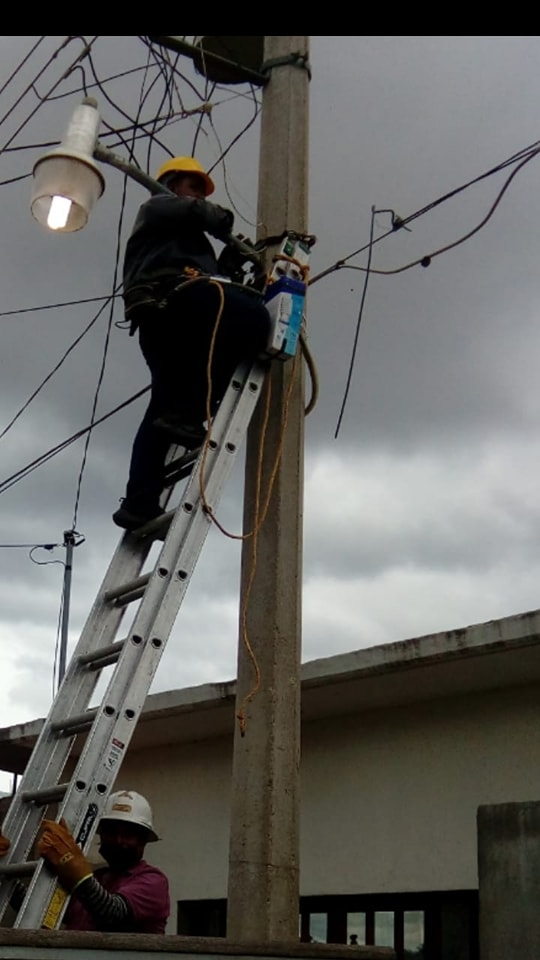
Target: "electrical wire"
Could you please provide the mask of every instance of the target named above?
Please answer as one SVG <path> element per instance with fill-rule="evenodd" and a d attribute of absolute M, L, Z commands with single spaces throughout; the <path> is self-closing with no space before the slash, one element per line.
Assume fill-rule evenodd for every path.
<path fill-rule="evenodd" d="M 173 69 L 174 76 L 180 78 L 192 91 L 199 99 L 203 100 L 204 96 L 200 92 L 192 81 L 184 75 L 176 65 Z M 162 45 L 153 43 L 149 41 L 146 41 L 147 44 L 155 49 L 156 45 L 161 50 L 161 54 L 164 60 L 171 66 L 169 51 Z"/>
<path fill-rule="evenodd" d="M 156 141 L 157 132 L 165 127 L 173 113 L 172 94 L 172 88 L 166 71 L 160 75 L 164 78 L 164 85 L 163 89 L 156 112 L 156 117 L 151 126 L 151 130 L 147 131 L 148 139 L 146 161 L 146 170 L 149 171 L 151 167 L 151 163 L 152 149 Z M 163 120 L 158 119 L 160 112 L 164 107 L 167 100 L 169 105 L 167 114 Z M 156 77 L 151 83 L 145 96 L 145 100 L 149 95 L 158 78 Z M 150 57 L 153 56 L 153 51 L 149 50 L 147 63 L 150 67 Z"/>
<path fill-rule="evenodd" d="M 31 561 L 37 565 L 41 565 L 60 564 L 65 567 L 64 561 L 59 560 L 41 561 L 35 560 L 32 555 L 35 549 L 43 548 L 49 551 L 57 547 L 62 547 L 64 544 L 53 544 L 49 545 L 45 544 L 37 544 L 30 550 L 29 557 Z"/>
<path fill-rule="evenodd" d="M 232 197 L 228 181 L 227 169 L 225 163 L 225 157 L 230 149 L 251 126 L 255 121 L 258 115 L 258 105 L 257 103 L 255 112 L 251 118 L 241 131 L 235 136 L 233 140 L 225 150 L 223 148 L 211 116 L 209 119 L 210 126 L 218 144 L 221 154 L 219 159 L 210 167 L 208 172 L 211 174 L 220 161 L 223 168 L 223 178 L 226 194 L 230 204 L 236 215 L 251 227 L 257 228 L 260 224 L 248 220 L 239 210 Z"/>
<path fill-rule="evenodd" d="M 39 393 L 66 359 L 69 354 L 93 325 L 96 321 L 106 305 L 112 301 L 109 296 L 105 302 L 104 306 L 93 319 L 80 336 L 76 338 L 74 342 L 64 354 L 59 362 L 32 394 L 23 406 L 13 418 L 0 435 L 4 436 Z M 98 87 L 103 86 L 97 75 L 91 54 L 88 51 L 88 57 L 91 69 L 95 78 L 95 82 Z M 132 119 L 125 111 L 121 111 L 117 104 L 109 97 L 109 102 L 130 120 Z M 144 69 L 144 77 L 143 84 L 148 74 L 149 62 Z M 130 126 L 134 133 L 139 125 L 137 121 Z M 6 311 L 6 314 L 22 312 L 27 312 L 22 310 L 18 311 Z M 132 146 L 128 144 L 130 155 L 132 155 Z M 142 101 L 139 107 L 139 116 L 142 106 Z M 35 308 L 27 308 L 28 311 L 41 308 Z M 68 303 L 76 303 L 79 301 L 69 301 Z"/>
<path fill-rule="evenodd" d="M 29 179 L 33 175 L 31 171 L 29 173 L 17 176 L 0 181 L 0 186 L 6 185 L 24 180 L 25 179 Z"/>
<path fill-rule="evenodd" d="M 78 513 L 82 483 L 97 406 L 105 371 L 115 306 L 113 297 L 111 298 L 110 307 L 100 369 L 92 405 L 90 428 L 87 432 L 77 484 L 72 524 L 73 530 L 77 525 Z M 122 228 L 127 186 L 127 177 L 124 177 L 121 207 L 117 231 L 117 241 L 113 279 L 113 285 L 116 289 L 119 264 L 121 233 Z"/>
<path fill-rule="evenodd" d="M 64 75 L 64 80 L 80 69 L 83 80 L 85 94 L 90 86 L 98 88 L 111 107 L 127 120 L 128 130 L 104 121 L 105 137 L 124 144 L 132 162 L 137 163 L 134 153 L 135 142 L 142 139 L 147 145 L 146 165 L 150 167 L 152 147 L 157 146 L 163 147 L 156 133 L 173 120 L 191 118 L 198 115 L 197 128 L 194 139 L 194 148 L 203 129 L 205 116 L 209 115 L 209 83 L 205 85 L 204 98 L 197 94 L 203 101 L 202 105 L 183 111 L 183 116 L 176 118 L 173 113 L 173 94 L 177 87 L 176 80 L 178 73 L 175 68 L 170 66 L 156 76 L 143 95 L 143 90 L 148 77 L 150 59 L 145 69 L 137 116 L 134 120 L 104 88 L 104 84 L 98 77 L 91 49 L 88 45 L 78 59 L 84 56 L 92 76 L 87 84 L 84 68 L 76 60 Z M 110 309 L 109 319 L 98 382 L 96 387 L 89 426 L 56 446 L 0 484 L 0 491 L 5 491 L 46 462 L 73 442 L 86 434 L 86 441 L 76 489 L 73 523 L 75 528 L 79 508 L 82 485 L 89 447 L 90 437 L 95 427 L 146 392 L 145 388 L 101 418 L 96 418 L 97 405 L 106 365 L 116 293 L 116 286 L 126 189 L 125 179 L 118 229 L 114 282 L 115 293 L 106 298 L 91 298 L 65 302 L 56 306 L 69 305 L 96 300 L 104 301 L 97 315 L 68 349 L 53 370 L 39 386 L 0 436 L 6 433 L 54 374 L 108 305 Z M 34 92 L 40 101 L 38 105 L 18 128 L 12 139 L 5 144 L 6 153 L 20 132 L 43 103 L 55 98 L 52 93 L 61 85 L 59 81 L 41 96 L 34 88 Z M 53 679 L 57 676 L 61 622 L 66 598 L 64 589 L 62 593 L 58 620 Z M 150 102 L 150 95 L 157 96 L 158 103 L 151 120 L 141 120 L 143 106 Z M 56 305 L 44 305 L 39 307 L 23 308 L 19 310 L 6 311 L 0 315 L 9 315 L 51 308 Z M 241 130 L 223 152 L 222 161 L 226 177 L 224 157 L 242 135 Z M 15 182 L 29 177 L 30 173 L 6 182 Z M 257 106 L 254 115 L 246 127 L 252 126 L 258 110 Z M 13 151 L 31 148 L 13 145 Z M 31 555 L 32 562 L 43 564 Z M 163 86 L 158 90 L 160 76 Z M 42 545 L 32 545 L 34 551 Z M 127 134 L 131 137 L 128 143 Z"/>
<path fill-rule="evenodd" d="M 392 228 L 374 239 L 372 244 L 368 243 L 356 249 L 310 279 L 310 285 L 319 281 L 331 273 L 343 268 L 350 259 L 366 251 L 373 245 L 379 243 L 416 219 L 481 181 L 501 171 L 511 164 L 523 159 L 531 159 L 540 152 L 540 141 L 536 141 L 534 144 L 522 150 L 481 174 L 451 191 L 446 193 L 417 211 L 405 218 L 395 218 Z"/>
<path fill-rule="evenodd" d="M 22 130 L 48 99 L 51 94 L 56 88 L 70 73 L 81 59 L 88 55 L 93 43 L 97 40 L 97 36 L 89 43 L 85 43 L 85 48 L 77 57 L 50 89 L 47 94 L 39 98 L 39 102 L 11 136 L 3 145 L 0 149 L 0 154 L 8 146 L 9 146 Z M 79 37 L 78 38 L 70 37 L 61 45 L 51 60 L 70 42 L 74 39 L 84 39 Z M 10 110 L 0 121 L 0 125 L 12 111 Z M 34 90 L 33 83 L 30 88 Z M 42 70 L 38 76 L 43 72 Z"/>
<path fill-rule="evenodd" d="M 67 306 L 79 305 L 106 300 L 107 302 L 111 299 L 111 294 L 103 296 L 79 299 L 70 301 L 66 301 L 26 308 L 13 309 L 5 311 L 0 311 L 0 317 L 33 312 L 44 310 L 60 308 Z M 120 297 L 119 292 L 112 295 L 115 298 Z"/>
<path fill-rule="evenodd" d="M 5 479 L 4 481 L 0 481 L 0 495 L 30 474 L 36 469 L 47 462 L 82 437 L 88 432 L 104 422 L 125 408 L 145 394 L 150 390 L 150 385 L 148 385 L 96 420 L 61 442 Z"/>
<path fill-rule="evenodd" d="M 84 92 L 86 94 L 93 88 L 98 87 L 98 83 L 92 82 L 80 87 L 49 97 L 50 101 L 54 101 L 66 98 L 78 93 Z M 141 65 L 110 76 L 101 80 L 100 84 L 108 83 L 114 80 L 125 78 L 125 77 L 147 69 L 145 65 Z"/>
<path fill-rule="evenodd" d="M 95 83 L 105 100 L 119 113 L 133 125 L 133 118 L 114 102 L 105 89 L 101 81 L 97 75 L 96 69 L 91 54 L 88 54 L 88 61 L 90 70 L 94 78 Z M 120 137 L 120 141 L 126 148 L 131 161 L 137 166 L 139 165 L 136 159 L 133 155 L 132 145 L 124 137 Z M 104 126 L 111 132 L 118 133 L 102 116 L 101 120 Z"/>
<path fill-rule="evenodd" d="M 309 347 L 305 333 L 301 332 L 299 337 L 300 347 L 302 351 L 311 382 L 311 395 L 308 402 L 305 407 L 304 413 L 306 417 L 313 411 L 317 403 L 319 395 L 319 380 L 318 373 L 314 358 Z"/>
<path fill-rule="evenodd" d="M 356 327 L 352 351 L 344 394 L 335 431 L 334 438 L 338 437 L 350 388 L 358 341 L 359 331 L 364 309 L 368 282 L 370 274 L 389 276 L 404 272 L 419 264 L 425 267 L 429 266 L 433 259 L 463 243 L 480 231 L 492 217 L 501 200 L 517 173 L 540 152 L 540 146 L 533 150 L 529 150 L 506 179 L 503 185 L 487 213 L 477 225 L 460 238 L 426 255 L 397 268 L 390 270 L 373 269 L 371 263 L 374 241 L 373 237 L 374 231 L 375 216 L 378 211 L 372 206 L 370 234 L 370 240 L 368 246 L 368 259 L 367 266 L 363 267 L 342 262 L 340 268 L 357 270 L 365 273 L 365 277 Z M 427 205 L 424 211 L 431 210 L 436 204 Z M 455 195 L 459 190 L 446 195 L 446 199 Z M 482 178 L 477 178 L 469 183 L 476 182 Z M 497 169 L 503 169 L 501 164 Z M 504 167 L 509 165 L 505 162 Z"/>
<path fill-rule="evenodd" d="M 352 379 L 352 374 L 355 360 L 360 328 L 367 292 L 373 246 L 373 236 L 375 220 L 375 210 L 372 206 L 371 216 L 370 237 L 371 243 L 369 249 L 368 260 L 357 321 L 348 373 L 342 402 L 335 431 L 334 438 L 337 439 L 342 421 Z"/>
<path fill-rule="evenodd" d="M 168 118 L 172 118 L 175 114 L 173 99 L 173 95 L 175 91 L 173 76 L 172 72 L 163 58 L 158 56 L 153 46 L 146 41 L 144 37 L 139 37 L 145 46 L 163 80 L 164 86 L 164 91 L 162 103 L 168 100 Z M 179 98 L 180 106 L 183 113 L 184 108 L 180 97 Z M 178 61 L 180 54 L 176 54 L 175 65 Z"/>
<path fill-rule="evenodd" d="M 250 119 L 235 137 L 234 137 L 225 150 L 223 150 L 211 118 L 210 116 L 210 124 L 212 127 L 220 148 L 221 154 L 215 162 L 209 169 L 210 174 L 218 164 L 223 162 L 225 157 L 230 151 L 232 148 L 255 122 L 260 112 L 260 105 L 255 96 L 255 111 Z"/>
<path fill-rule="evenodd" d="M 181 55 L 177 53 L 173 64 L 167 50 L 167 57 L 160 60 L 152 46 L 152 55 L 162 67 L 166 90 L 169 95 L 170 113 L 166 124 L 170 126 L 177 119 L 198 116 L 197 125 L 198 131 L 205 116 L 212 108 L 208 100 L 194 85 L 189 82 L 189 86 L 201 102 L 199 106 L 189 108 L 185 106 L 176 79 L 177 73 L 186 83 L 187 79 L 179 70 L 177 65 Z M 175 112 L 173 104 L 173 91 L 177 95 L 180 106 L 180 116 Z M 174 156 L 175 151 L 168 150 L 164 144 L 160 144 L 170 156 Z"/>
<path fill-rule="evenodd" d="M 67 36 L 64 41 L 59 45 L 51 55 L 48 60 L 31 82 L 28 84 L 12 106 L 8 109 L 0 119 L 0 126 L 4 123 L 29 92 L 34 90 L 34 86 L 37 81 L 66 46 L 71 42 L 72 38 Z M 2 150 L 4 150 L 6 145 L 3 146 Z"/>
<path fill-rule="evenodd" d="M 161 71 L 160 69 L 159 58 L 151 45 L 145 44 L 148 48 L 155 63 L 151 63 L 149 58 L 145 67 L 136 69 L 144 71 L 142 91 L 147 79 L 149 70 L 158 67 L 159 72 L 152 82 L 144 97 L 140 97 L 137 117 L 133 118 L 104 88 L 104 82 L 99 78 L 92 53 L 92 46 L 98 38 L 94 37 L 88 44 L 84 38 L 71 37 L 64 41 L 63 46 L 75 39 L 82 39 L 85 44 L 85 48 L 71 64 L 62 76 L 64 80 L 71 76 L 83 57 L 93 77 L 87 84 L 85 79 L 84 89 L 91 85 L 97 87 L 102 92 L 110 106 L 128 121 L 131 134 L 131 142 L 127 144 L 124 137 L 119 135 L 118 128 L 112 128 L 109 123 L 109 133 L 104 135 L 118 137 L 127 147 L 131 157 L 136 162 L 133 156 L 133 142 L 140 137 L 148 138 L 150 143 L 155 142 L 154 132 L 160 122 L 166 123 L 171 113 L 173 90 L 177 95 L 182 109 L 186 115 L 192 116 L 193 112 L 187 109 L 182 99 L 178 86 L 179 79 L 192 90 L 204 106 L 208 88 L 208 83 L 203 94 L 177 67 L 175 63 L 171 63 L 168 51 L 166 57 L 161 58 Z M 90 433 L 94 426 L 121 409 L 126 404 L 121 404 L 115 411 L 111 411 L 105 418 L 95 419 L 95 405 L 92 413 L 91 422 L 88 427 L 44 454 L 39 458 L 12 476 L 7 478 L 0 487 L 1 490 L 5 490 L 51 458 L 86 433 Z M 32 395 L 4 430 L 2 436 L 10 429 L 18 418 L 62 364 L 68 355 L 80 341 L 87 331 L 93 324 L 106 306 L 111 303 L 111 297 L 104 298 L 104 303 L 98 314 L 83 332 L 68 349 L 54 369 L 35 390 Z M 161 92 L 160 109 L 154 114 L 154 119 L 143 124 L 140 119 L 142 106 L 156 82 L 157 76 L 162 76 L 164 85 Z M 224 150 L 220 143 L 221 157 L 217 162 L 223 162 L 224 172 L 226 177 L 224 157 L 232 147 L 255 120 L 258 114 L 259 108 L 253 88 L 251 86 L 251 97 L 254 101 L 255 105 L 254 113 L 244 128 L 237 134 Z M 40 99 L 40 103 L 53 98 L 53 92 L 59 85 L 61 81 L 57 81 Z M 47 309 L 47 306 L 22 309 L 18 311 L 6 311 L 3 315 L 8 315 L 42 309 Z M 68 301 L 64 305 L 71 305 L 80 302 L 89 302 L 94 299 L 98 300 L 102 298 L 88 298 L 88 300 Z M 79 481 L 76 501 L 78 505 L 80 493 L 80 483 Z M 162 114 L 162 108 L 166 103 L 169 113 Z M 35 79 L 34 84 L 44 72 L 40 71 Z M 102 372 L 104 368 L 105 353 L 102 360 Z M 132 402 L 140 393 L 125 403 Z M 202 107 L 197 107 L 196 111 L 201 111 Z M 185 118 L 174 118 L 174 123 L 178 119 Z M 119 295 L 115 292 L 114 296 Z"/>
<path fill-rule="evenodd" d="M 492 217 L 504 194 L 519 171 L 539 153 L 540 149 L 522 160 L 507 178 L 488 212 L 476 226 L 460 238 L 426 255 L 397 268 L 389 270 L 371 269 L 371 273 L 390 276 L 406 271 L 417 265 L 428 266 L 434 258 L 448 251 L 465 242 L 481 230 Z M 345 264 L 343 268 L 364 271 L 369 269 L 354 265 Z"/>
<path fill-rule="evenodd" d="M 58 543 L 43 543 L 33 544 L 29 543 L 17 544 L 4 544 L 0 543 L 0 549 L 15 548 L 22 548 L 26 549 L 31 548 L 33 549 L 38 548 L 43 548 L 51 551 L 54 547 L 62 546 Z"/>
<path fill-rule="evenodd" d="M 4 429 L 0 433 L 0 440 L 4 437 L 31 403 L 38 395 L 46 384 L 54 375 L 58 371 L 69 355 L 82 340 L 97 321 L 103 311 L 112 300 L 113 306 L 115 294 L 109 297 L 83 331 L 79 334 L 68 348 L 55 366 L 34 391 Z"/>
<path fill-rule="evenodd" d="M 95 84 L 108 102 L 125 118 L 131 123 L 127 128 L 112 127 L 110 124 L 106 124 L 109 130 L 109 136 L 117 135 L 119 142 L 129 149 L 133 157 L 132 149 L 121 135 L 122 132 L 131 132 L 136 134 L 132 138 L 132 142 L 140 137 L 149 138 L 148 151 L 152 144 L 159 144 L 160 148 L 167 149 L 157 138 L 157 131 L 166 128 L 174 115 L 172 108 L 170 85 L 168 78 L 165 74 L 165 87 L 161 100 L 162 105 L 168 98 L 170 102 L 169 112 L 162 116 L 159 115 L 160 106 L 150 121 L 141 121 L 141 104 L 139 104 L 138 118 L 136 121 L 114 100 L 103 87 L 103 83 L 97 76 L 93 59 L 90 57 L 90 64 L 95 80 Z M 163 63 L 156 59 L 155 51 L 149 48 L 149 56 L 155 57 L 158 68 L 163 67 Z M 147 62 L 145 73 L 150 69 L 151 64 Z M 158 81 L 157 75 L 152 82 L 151 87 Z M 195 111 L 182 111 L 188 116 Z M 199 112 L 200 108 L 196 108 L 195 112 Z M 150 131 L 145 128 L 151 127 Z M 147 167 L 149 170 L 149 159 Z"/>
<path fill-rule="evenodd" d="M 111 299 L 110 308 L 105 341 L 102 356 L 102 360 L 92 406 L 91 419 L 91 426 L 94 422 L 105 371 L 115 306 L 113 297 Z M 117 291 L 121 243 L 128 179 L 127 175 L 123 176 L 123 186 L 117 230 L 115 261 L 113 276 L 113 293 Z M 92 432 L 92 428 L 87 432 L 82 460 L 78 478 L 75 499 L 72 527 L 74 530 L 77 525 L 78 512 L 83 479 Z M 145 103 L 146 96 L 144 91 L 147 75 L 147 71 L 143 74 L 136 124 Z M 133 143 L 129 148 L 130 159 L 133 154 Z M 94 73 L 94 69 L 91 57 L 89 57 L 90 67 Z"/>
<path fill-rule="evenodd" d="M 54 141 L 44 141 L 35 143 L 18 145 L 6 147 L 2 152 L 6 154 L 20 152 L 28 150 L 40 150 L 54 147 L 59 145 L 60 141 L 56 140 Z"/>
<path fill-rule="evenodd" d="M 145 136 L 149 136 L 152 141 L 155 137 L 155 132 L 149 133 L 144 128 L 147 124 L 157 126 L 155 117 L 143 124 L 140 119 L 144 100 L 159 77 L 153 79 L 150 89 L 141 101 L 140 99 L 136 121 L 116 102 L 112 98 L 105 89 L 102 82 L 97 75 L 93 59 L 90 55 L 89 57 L 89 63 L 96 85 L 106 100 L 118 113 L 129 121 L 130 125 L 129 129 L 134 132 L 141 131 Z M 131 160 L 140 166 L 133 153 L 133 148 L 134 140 L 132 136 L 131 144 L 121 137 L 121 141 L 128 150 Z M 143 79 L 143 89 L 150 66 L 149 58 L 152 52 L 149 51 Z M 119 135 L 119 128 L 113 128 L 108 125 L 111 133 Z M 169 117 L 164 117 L 162 122 L 165 127 Z"/>
<path fill-rule="evenodd" d="M 4 93 L 8 86 L 34 53 L 45 38 L 45 36 L 41 36 L 23 59 L 19 62 L 18 66 L 14 69 L 9 77 L 6 81 L 0 88 L 0 96 Z"/>
<path fill-rule="evenodd" d="M 194 157 L 198 138 L 201 131 L 205 116 L 208 116 L 211 124 L 211 112 L 201 112 L 197 124 L 196 129 L 192 143 L 191 152 L 191 156 Z M 209 103 L 210 97 L 211 97 L 216 85 L 212 84 L 209 91 L 205 90 L 205 103 Z"/>
<path fill-rule="evenodd" d="M 60 599 L 57 623 L 54 654 L 52 682 L 52 697 L 54 698 L 58 690 L 60 681 L 59 674 L 59 666 L 61 639 L 61 627 L 63 619 L 65 602 L 65 576 L 64 578 Z"/>

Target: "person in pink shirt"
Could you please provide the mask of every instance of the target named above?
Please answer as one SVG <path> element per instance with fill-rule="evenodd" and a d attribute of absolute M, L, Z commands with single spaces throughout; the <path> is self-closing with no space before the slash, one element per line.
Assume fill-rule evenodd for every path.
<path fill-rule="evenodd" d="M 71 897 L 64 919 L 63 929 L 163 934 L 170 911 L 169 888 L 167 877 L 162 871 L 146 862 L 143 857 L 146 844 L 159 839 L 153 828 L 152 811 L 146 799 L 134 791 L 118 791 L 111 795 L 99 824 L 100 852 L 107 865 L 94 871 L 69 831 L 65 822 L 44 821 L 38 849 Z"/>

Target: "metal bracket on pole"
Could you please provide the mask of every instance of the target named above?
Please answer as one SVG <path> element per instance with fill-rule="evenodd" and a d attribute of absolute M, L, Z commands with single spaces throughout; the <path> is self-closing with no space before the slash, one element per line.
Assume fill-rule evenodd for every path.
<path fill-rule="evenodd" d="M 310 81 L 312 77 L 311 67 L 307 55 L 298 52 L 294 52 L 289 55 L 267 59 L 262 65 L 260 69 L 263 76 L 276 67 L 283 66 L 292 66 L 306 70 Z"/>
<path fill-rule="evenodd" d="M 113 166 L 149 190 L 152 194 L 171 193 L 168 189 L 149 175 L 113 152 L 97 141 L 93 154 L 96 159 Z"/>

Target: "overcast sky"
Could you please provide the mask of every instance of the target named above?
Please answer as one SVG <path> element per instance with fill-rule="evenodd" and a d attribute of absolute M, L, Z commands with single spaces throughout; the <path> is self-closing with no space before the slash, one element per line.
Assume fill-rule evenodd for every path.
<path fill-rule="evenodd" d="M 520 169 L 486 225 L 466 242 L 422 265 L 392 276 L 370 276 L 350 394 L 338 439 L 333 437 L 344 389 L 364 279 L 362 271 L 336 270 L 311 288 L 308 307 L 309 337 L 320 379 L 320 399 L 306 426 L 303 660 L 307 660 L 510 615 L 538 607 L 540 515 L 538 497 L 539 441 L 540 156 Z M 319 238 L 312 260 L 314 275 L 369 242 L 372 206 L 405 218 L 535 143 L 540 134 L 537 88 L 539 40 L 535 37 L 312 37 L 310 229 Z M 50 706 L 63 566 L 32 564 L 28 549 L 5 544 L 62 543 L 64 530 L 71 528 L 84 444 L 81 440 L 2 493 L 0 500 L 0 726 L 43 716 Z M 29 213 L 30 178 L 2 185 L 2 312 L 108 295 L 113 287 L 123 177 L 108 167 L 106 191 L 86 229 L 75 235 L 51 235 L 37 225 Z M 152 689 L 156 691 L 231 678 L 236 667 L 239 545 L 212 529 Z M 70 642 L 75 643 L 119 536 L 109 517 L 123 494 L 132 439 L 146 403 L 142 399 L 94 431 L 84 472 L 75 528 L 87 539 L 74 554 Z M 21 96 L 64 38 L 46 38 L 8 85 L 7 81 L 38 38 L 3 37 L 0 76 L 0 181 L 30 173 L 44 143 L 59 141 L 72 108 L 80 101 L 81 67 L 66 77 L 42 106 L 32 90 Z M 4 437 L 1 482 L 89 422 L 110 314 L 106 310 Z M 3 430 L 96 314 L 99 302 L 0 317 Z M 514 167 L 509 166 L 434 208 L 373 247 L 372 268 L 395 269 L 461 239 L 484 219 Z M 129 126 L 138 108 L 143 70 L 112 81 L 111 75 L 145 65 L 148 51 L 140 38 L 102 37 L 93 46 L 93 64 L 104 90 L 95 90 L 104 119 L 102 141 L 126 156 L 126 149 L 106 131 Z M 113 323 L 98 407 L 98 416 L 137 392 L 149 379 L 135 341 Z M 226 173 L 238 231 L 254 236 L 259 130 L 256 122 L 227 154 Z M 244 86 L 212 92 L 214 128 L 226 147 L 255 112 L 250 89 Z M 158 134 L 160 143 L 177 153 L 191 153 L 197 118 L 173 122 Z M 34 87 L 43 98 L 83 49 L 76 39 L 54 59 Z M 218 513 L 227 527 L 241 529 L 242 469 L 238 466 Z M 183 59 L 177 88 L 186 109 L 201 104 L 187 80 L 204 93 L 204 83 Z M 197 140 L 197 155 L 209 167 L 221 154 L 214 132 L 206 119 Z M 123 216 L 121 254 L 144 190 L 130 182 Z M 163 78 L 143 105 L 141 119 L 149 122 L 162 109 Z M 33 551 L 35 561 L 64 560 L 64 549 Z M 136 141 L 135 155 L 143 168 L 148 162 L 148 136 Z M 158 142 L 149 155 L 152 172 L 168 155 Z M 390 215 L 376 214 L 375 237 L 389 230 Z M 217 201 L 230 206 L 219 167 Z M 87 84 L 93 81 L 91 65 L 82 61 Z M 159 76 L 153 59 L 145 84 Z M 366 252 L 349 262 L 365 267 Z"/>

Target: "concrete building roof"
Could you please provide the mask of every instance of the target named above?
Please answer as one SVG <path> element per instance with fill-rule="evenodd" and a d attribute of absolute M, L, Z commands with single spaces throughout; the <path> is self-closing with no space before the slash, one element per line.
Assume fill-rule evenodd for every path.
<path fill-rule="evenodd" d="M 368 648 L 307 662 L 301 668 L 303 722 L 349 714 L 534 682 L 540 680 L 540 609 L 463 628 Z M 169 691 L 149 695 L 131 742 L 130 750 L 138 750 L 165 743 L 193 741 L 232 734 L 234 724 L 235 680 Z M 16 773 L 23 772 L 43 722 L 42 718 L 0 729 L 0 769 Z"/>

